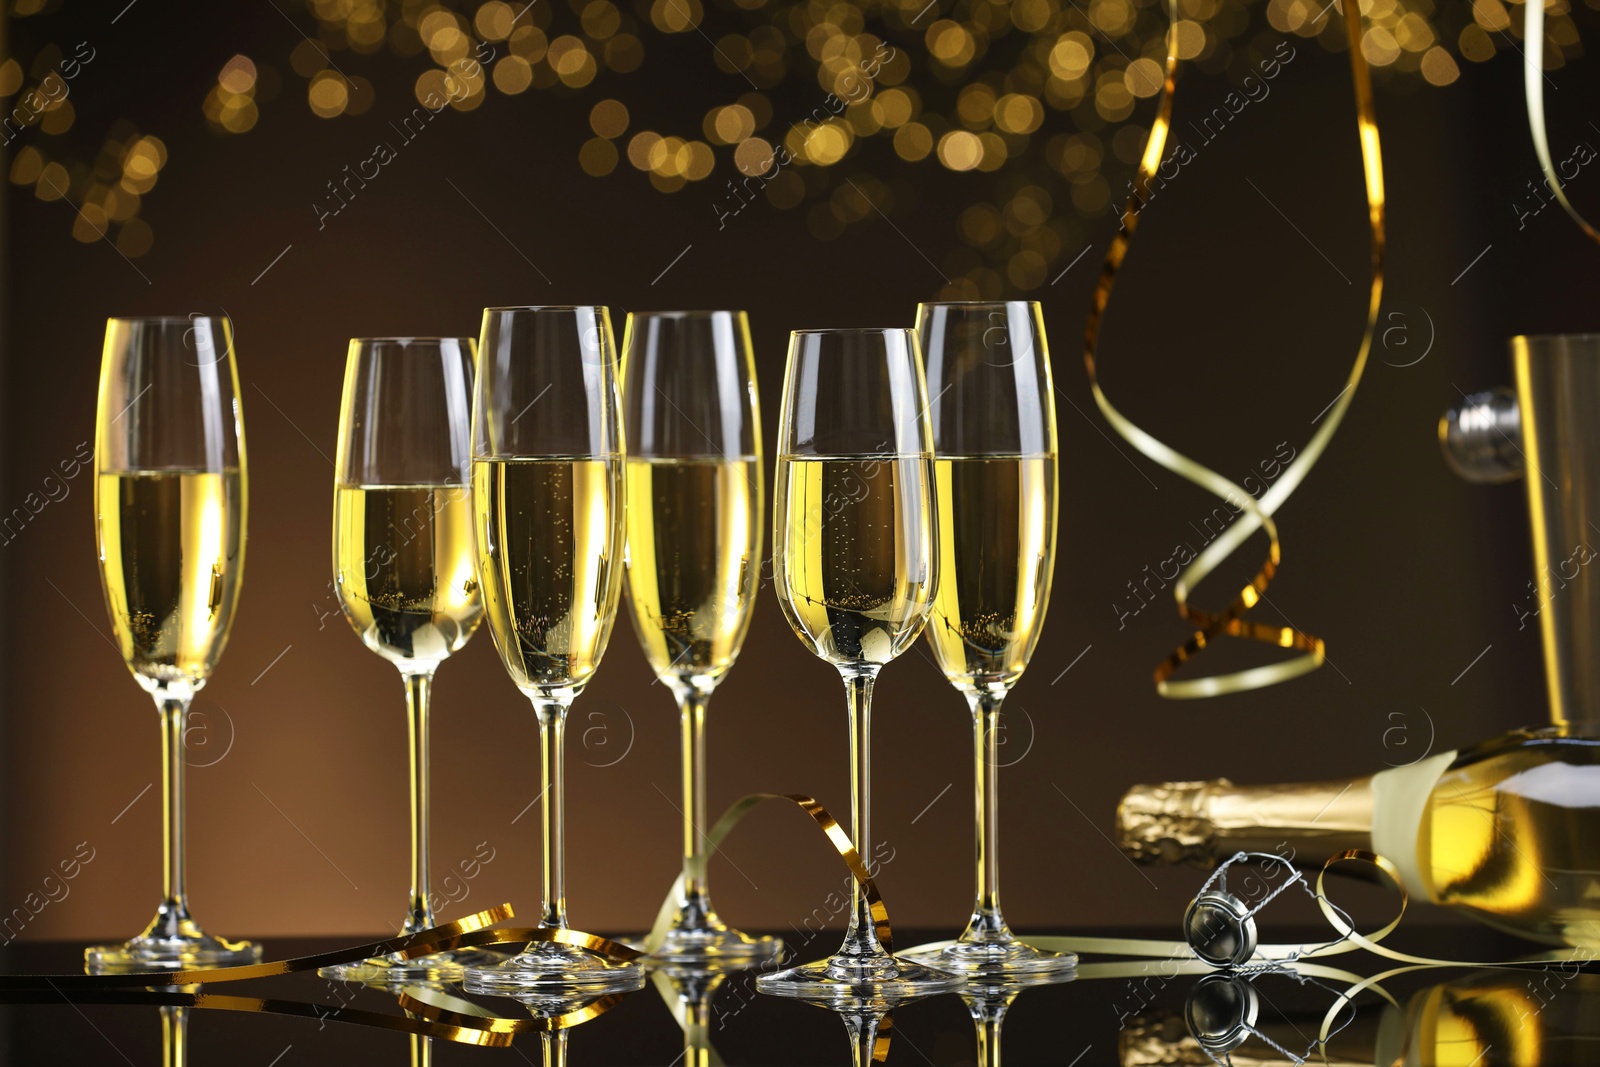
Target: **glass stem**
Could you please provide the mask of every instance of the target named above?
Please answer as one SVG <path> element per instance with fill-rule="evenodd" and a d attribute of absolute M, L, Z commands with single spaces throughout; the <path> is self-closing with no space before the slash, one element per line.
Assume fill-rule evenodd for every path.
<path fill-rule="evenodd" d="M 854 666 L 840 669 L 845 681 L 850 725 L 851 779 L 851 835 L 853 844 L 863 864 L 873 873 L 870 809 L 871 804 L 870 767 L 871 696 L 878 666 Z M 883 954 L 868 901 L 859 884 L 852 880 L 852 910 L 849 928 L 839 954 L 853 956 Z"/>
<path fill-rule="evenodd" d="M 1005 694 L 981 691 L 968 696 L 974 719 L 974 771 L 976 898 L 973 914 L 961 940 L 968 942 L 1010 941 L 1011 936 L 1000 910 L 998 845 L 999 831 L 998 774 L 1001 737 L 1001 709 Z"/>
<path fill-rule="evenodd" d="M 707 828 L 707 765 L 705 741 L 705 721 L 711 690 L 684 685 L 679 692 L 681 727 L 681 751 L 683 834 L 683 889 L 677 926 L 700 927 L 705 925 L 710 909 L 706 879 L 707 857 L 705 853 L 705 836 Z"/>
<path fill-rule="evenodd" d="M 432 1067 L 433 1060 L 431 1038 L 426 1036 L 410 1034 L 411 1060 L 412 1067 Z"/>
<path fill-rule="evenodd" d="M 184 733 L 190 699 L 158 694 L 156 701 L 160 713 L 163 738 L 163 903 L 162 908 L 168 928 L 175 930 L 175 924 L 188 920 L 185 868 L 185 793 Z"/>
<path fill-rule="evenodd" d="M 160 1009 L 162 1040 L 162 1067 L 186 1067 L 188 1060 L 187 1050 L 188 1008 L 163 1005 Z"/>
<path fill-rule="evenodd" d="M 411 882 L 409 910 L 402 934 L 412 934 L 434 925 L 431 903 L 429 829 L 430 822 L 429 707 L 433 675 L 431 671 L 404 674 L 407 696 L 411 862 Z"/>
<path fill-rule="evenodd" d="M 995 1012 L 984 1012 L 977 1015 L 975 1022 L 977 1045 L 977 1067 L 1001 1067 L 1001 1025 L 1004 1012 L 1004 1007 Z"/>
<path fill-rule="evenodd" d="M 565 928 L 567 924 L 564 883 L 564 732 L 568 706 L 557 700 L 534 700 L 540 727 L 541 760 L 542 858 L 542 900 L 541 927 Z"/>
<path fill-rule="evenodd" d="M 563 1029 L 552 1032 L 544 1032 L 540 1034 L 542 1045 L 542 1067 L 566 1067 L 569 1031 Z"/>
<path fill-rule="evenodd" d="M 886 1045 L 893 1025 L 890 1013 L 880 1014 L 869 1012 L 842 1015 L 852 1043 L 852 1067 L 871 1067 L 875 1063 L 883 1062 L 886 1057 L 887 1047 L 883 1047 L 880 1055 L 880 1044 Z"/>

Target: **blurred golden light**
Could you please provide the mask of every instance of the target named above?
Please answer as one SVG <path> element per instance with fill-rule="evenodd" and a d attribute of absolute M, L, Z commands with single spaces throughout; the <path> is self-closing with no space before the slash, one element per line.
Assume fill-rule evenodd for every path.
<path fill-rule="evenodd" d="M 98 204 L 86 203 L 78 209 L 72 228 L 72 236 L 81 242 L 90 243 L 101 239 L 108 231 L 108 218 L 106 212 Z"/>
<path fill-rule="evenodd" d="M 603 176 L 611 173 L 617 165 L 618 154 L 614 144 L 603 137 L 595 137 L 586 141 L 579 151 L 579 163 L 584 172 L 592 176 Z"/>
<path fill-rule="evenodd" d="M 1204 50 L 1206 42 L 1206 31 L 1200 23 L 1192 19 L 1180 19 L 1176 25 L 1176 51 L 1179 59 L 1188 60 L 1201 55 Z"/>
<path fill-rule="evenodd" d="M 805 183 L 792 169 L 780 171 L 775 177 L 767 179 L 763 190 L 769 203 L 780 210 L 789 210 L 797 206 L 803 201 L 805 193 Z"/>
<path fill-rule="evenodd" d="M 754 49 L 748 38 L 740 34 L 733 33 L 725 35 L 716 41 L 714 47 L 714 60 L 718 68 L 730 73 L 746 71 L 753 63 L 755 58 Z"/>
<path fill-rule="evenodd" d="M 153 242 L 153 233 L 150 226 L 140 218 L 131 218 L 120 227 L 115 246 L 125 255 L 134 258 L 144 255 L 150 250 Z"/>
<path fill-rule="evenodd" d="M 23 83 L 23 73 L 20 65 L 15 58 L 10 58 L 0 64 L 0 97 L 9 96 L 15 94 Z"/>
<path fill-rule="evenodd" d="M 686 179 L 679 175 L 669 175 L 656 171 L 651 171 L 648 175 L 651 185 L 659 191 L 666 193 L 671 193 L 681 190 L 686 184 Z"/>
<path fill-rule="evenodd" d="M 414 94 L 418 102 L 431 109 L 441 108 L 447 98 L 446 91 L 446 72 L 437 68 L 430 68 L 417 77 L 414 87 Z"/>
<path fill-rule="evenodd" d="M 1059 10 L 1054 0 L 1015 0 L 1011 5 L 1010 15 L 1012 22 L 1020 29 L 1030 33 L 1036 32 L 1048 25 Z"/>
<path fill-rule="evenodd" d="M 1043 284 L 1048 270 L 1048 265 L 1042 255 L 1030 250 L 1022 250 L 1012 257 L 1007 266 L 1007 275 L 1013 285 L 1022 290 L 1031 290 Z"/>
<path fill-rule="evenodd" d="M 741 173 L 751 176 L 759 176 L 770 170 L 775 159 L 775 150 L 768 141 L 760 137 L 749 137 L 738 144 L 734 152 L 734 164 Z"/>
<path fill-rule="evenodd" d="M 911 162 L 919 161 L 927 157 L 934 147 L 934 141 L 930 130 L 920 122 L 910 122 L 896 129 L 893 139 L 893 145 L 896 152 L 902 159 Z"/>
<path fill-rule="evenodd" d="M 735 104 L 716 110 L 713 125 L 715 135 L 723 144 L 739 144 L 751 136 L 755 129 L 755 117 L 748 108 L 740 104 Z"/>
<path fill-rule="evenodd" d="M 376 6 L 365 6 L 353 13 L 345 23 L 345 33 L 350 46 L 356 51 L 367 54 L 377 52 L 382 48 L 387 32 L 387 24 L 381 11 Z"/>
<path fill-rule="evenodd" d="M 1507 31 L 1511 25 L 1510 15 L 1501 0 L 1473 0 L 1472 7 L 1474 21 L 1486 31 Z"/>
<path fill-rule="evenodd" d="M 652 131 L 643 131 L 636 134 L 629 142 L 627 153 L 630 163 L 639 170 L 648 170 L 651 166 L 650 159 L 656 144 L 662 140 L 660 135 Z"/>
<path fill-rule="evenodd" d="M 585 33 L 596 40 L 604 40 L 617 32 L 621 23 L 621 16 L 616 6 L 607 0 L 592 0 L 584 7 L 579 19 Z"/>
<path fill-rule="evenodd" d="M 606 41 L 604 48 L 604 59 L 608 68 L 619 73 L 629 73 L 638 69 L 643 59 L 643 47 L 639 38 L 629 33 L 619 33 Z"/>
<path fill-rule="evenodd" d="M 1132 29 L 1138 13 L 1129 0 L 1090 0 L 1089 9 L 1089 20 L 1099 29 L 1110 36 L 1119 36 Z"/>
<path fill-rule="evenodd" d="M 592 80 L 597 70 L 596 64 L 580 38 L 570 35 L 564 35 L 551 40 L 547 59 L 551 67 L 563 83 L 572 87 L 581 88 Z"/>
<path fill-rule="evenodd" d="M 975 41 L 971 33 L 962 25 L 951 20 L 943 19 L 932 24 L 924 36 L 928 50 L 937 60 L 947 66 L 960 67 L 967 65 L 974 58 L 976 51 Z"/>
<path fill-rule="evenodd" d="M 35 183 L 43 169 L 45 161 L 42 153 L 32 146 L 26 146 L 16 154 L 8 176 L 13 183 L 21 185 Z"/>
<path fill-rule="evenodd" d="M 974 83 L 966 87 L 959 93 L 956 106 L 957 112 L 963 123 L 972 129 L 980 129 L 986 127 L 994 118 L 996 95 L 993 89 L 982 83 Z"/>
<path fill-rule="evenodd" d="M 510 5 L 502 0 L 489 0 L 480 6 L 474 17 L 474 27 L 481 38 L 487 41 L 503 41 L 511 34 L 516 13 Z"/>
<path fill-rule="evenodd" d="M 44 133 L 54 135 L 67 132 L 71 127 L 75 119 L 75 110 L 70 101 L 62 99 L 53 103 L 46 110 L 40 125 L 41 129 Z"/>
<path fill-rule="evenodd" d="M 656 140 L 649 148 L 649 169 L 663 176 L 670 177 L 678 177 L 682 175 L 689 161 L 687 142 L 675 135 Z"/>
<path fill-rule="evenodd" d="M 893 88 L 877 94 L 872 101 L 873 114 L 883 128 L 898 129 L 911 119 L 914 113 L 912 98 L 903 89 Z"/>
<path fill-rule="evenodd" d="M 313 113 L 324 118 L 332 118 L 344 113 L 349 101 L 348 88 L 342 75 L 331 71 L 322 71 L 313 77 L 308 88 L 308 101 Z"/>
<path fill-rule="evenodd" d="M 959 221 L 960 231 L 965 241 L 975 246 L 986 246 L 1000 239 L 1002 232 L 1000 215 L 991 204 L 980 203 L 969 206 L 962 214 Z"/>
<path fill-rule="evenodd" d="M 1374 66 L 1381 67 L 1390 65 L 1399 57 L 1400 49 L 1393 35 L 1383 26 L 1370 26 L 1363 35 L 1361 41 L 1362 52 L 1367 61 Z"/>
<path fill-rule="evenodd" d="M 703 15 L 703 11 L 699 0 L 654 0 L 650 9 L 650 18 L 653 25 L 660 31 L 669 33 L 684 32 L 698 27 Z"/>
<path fill-rule="evenodd" d="M 546 56 L 548 49 L 547 37 L 539 27 L 521 26 L 513 32 L 508 42 L 512 53 L 531 64 L 539 62 Z"/>
<path fill-rule="evenodd" d="M 60 163 L 51 161 L 44 166 L 37 179 L 35 187 L 35 194 L 39 200 L 50 201 L 62 198 L 68 193 L 70 185 L 70 175 Z"/>
<path fill-rule="evenodd" d="M 1110 122 L 1120 122 L 1132 112 L 1134 98 L 1121 72 L 1112 70 L 1106 72 L 1099 77 L 1095 91 L 1095 108 L 1100 117 Z"/>
<path fill-rule="evenodd" d="M 993 172 L 1003 166 L 1009 154 L 1008 146 L 1001 136 L 991 131 L 985 131 L 977 135 L 981 148 L 982 155 L 978 162 L 978 169 L 985 172 Z"/>
<path fill-rule="evenodd" d="M 1125 69 L 1123 78 L 1125 86 L 1133 96 L 1144 98 L 1151 97 L 1161 92 L 1164 81 L 1164 68 L 1153 59 L 1147 57 L 1136 60 Z"/>
<path fill-rule="evenodd" d="M 310 39 L 304 39 L 291 50 L 290 59 L 291 68 L 300 76 L 308 78 L 328 67 L 328 60 L 324 45 Z"/>
<path fill-rule="evenodd" d="M 1469 24 L 1461 30 L 1458 40 L 1458 46 L 1464 58 L 1474 62 L 1483 62 L 1494 57 L 1496 50 L 1493 41 L 1481 27 L 1475 24 Z"/>
<path fill-rule="evenodd" d="M 629 114 L 625 105 L 618 99 L 604 99 L 595 104 L 591 110 L 589 120 L 591 128 L 595 134 L 603 138 L 618 138 L 626 129 L 629 122 Z"/>
<path fill-rule="evenodd" d="M 820 166 L 830 166 L 841 160 L 853 141 L 853 135 L 847 126 L 835 120 L 830 120 L 813 130 L 804 143 L 804 150 L 807 161 Z"/>
<path fill-rule="evenodd" d="M 688 159 L 683 168 L 683 175 L 692 181 L 702 180 L 709 176 L 714 168 L 715 156 L 711 146 L 699 140 L 688 143 Z"/>
<path fill-rule="evenodd" d="M 358 75 L 350 78 L 347 88 L 349 98 L 345 114 L 354 115 L 362 115 L 370 109 L 375 99 L 375 92 L 370 81 Z"/>
<path fill-rule="evenodd" d="M 232 57 L 223 67 L 218 77 L 218 84 L 228 92 L 241 95 L 252 92 L 256 84 L 257 72 L 255 65 L 248 57 L 239 54 Z"/>
<path fill-rule="evenodd" d="M 457 17 L 454 13 L 435 5 L 417 24 L 417 32 L 424 46 L 431 51 L 444 47 L 449 47 L 458 38 L 463 36 Z"/>
<path fill-rule="evenodd" d="M 1037 130 L 1042 125 L 1044 117 L 1043 105 L 1036 97 L 1013 93 L 1001 97 L 994 105 L 994 123 L 1008 133 L 1029 134 Z"/>
<path fill-rule="evenodd" d="M 533 73 L 531 65 L 520 56 L 512 54 L 501 57 L 495 64 L 492 73 L 493 82 L 498 90 L 507 95 L 516 95 L 526 90 L 532 85 Z"/>
<path fill-rule="evenodd" d="M 1461 72 L 1453 57 L 1442 47 L 1435 45 L 1426 52 L 1422 59 L 1420 69 L 1425 79 L 1431 84 L 1438 86 L 1448 85 L 1457 80 Z"/>
<path fill-rule="evenodd" d="M 938 157 L 945 167 L 953 171 L 961 172 L 971 170 L 977 167 L 983 156 L 983 144 L 975 134 L 964 130 L 948 132 L 939 140 L 937 148 Z"/>
<path fill-rule="evenodd" d="M 1048 60 L 1051 70 L 1061 78 L 1076 78 L 1087 70 L 1094 54 L 1093 44 L 1088 36 L 1078 31 L 1072 31 L 1062 35 L 1050 51 Z"/>

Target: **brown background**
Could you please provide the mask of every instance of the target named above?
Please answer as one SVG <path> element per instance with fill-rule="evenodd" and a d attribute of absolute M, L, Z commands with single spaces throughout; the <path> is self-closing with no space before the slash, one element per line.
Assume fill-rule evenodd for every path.
<path fill-rule="evenodd" d="M 638 128 L 690 128 L 729 91 L 695 35 L 652 45 L 640 73 L 575 94 L 533 93 L 442 116 L 320 233 L 311 205 L 343 165 L 365 158 L 406 97 L 403 61 L 372 58 L 380 99 L 363 118 L 318 121 L 288 92 L 245 137 L 207 132 L 198 102 L 228 56 L 241 51 L 283 70 L 300 34 L 266 5 L 137 5 L 113 28 L 104 10 L 74 4 L 51 17 L 56 40 L 93 39 L 99 55 L 72 89 L 82 130 L 101 131 L 122 114 L 167 140 L 172 156 L 145 208 L 157 242 L 135 271 L 109 245 L 71 240 L 69 208 L 7 185 L 2 511 L 9 512 L 92 433 L 100 343 L 106 315 L 226 311 L 236 321 L 251 464 L 248 576 L 228 653 L 197 703 L 206 731 L 190 780 L 191 886 L 196 913 L 213 932 L 270 936 L 383 932 L 401 917 L 406 886 L 405 763 L 400 682 L 335 613 L 329 582 L 330 479 L 345 342 L 351 335 L 475 333 L 485 304 L 607 302 L 620 331 L 623 309 L 732 306 L 752 313 L 770 447 L 788 329 L 905 323 L 941 283 L 935 269 L 955 243 L 954 218 L 986 180 L 919 167 L 917 210 L 822 244 L 806 234 L 803 214 L 756 206 L 718 233 L 710 181 L 668 197 L 627 166 L 597 181 L 576 166 L 588 107 L 603 94 L 627 100 Z M 1164 601 L 1118 624 L 1115 604 L 1214 504 L 1132 453 L 1093 410 L 1078 346 L 1090 290 L 1112 221 L 1100 220 L 1090 254 L 1038 297 L 1053 335 L 1062 459 L 1061 545 L 1053 607 L 1032 669 L 1015 691 L 1003 790 L 1006 912 L 1018 927 L 1175 922 L 1196 874 L 1133 868 L 1108 843 L 1115 800 L 1131 782 L 1220 775 L 1251 781 L 1359 774 L 1482 737 L 1545 716 L 1535 629 L 1518 630 L 1514 607 L 1532 576 L 1521 486 L 1472 488 L 1445 470 L 1433 439 L 1439 411 L 1466 391 L 1507 380 L 1506 336 L 1594 327 L 1595 252 L 1553 208 L 1518 230 L 1513 202 L 1538 170 L 1520 114 L 1520 61 L 1509 51 L 1443 90 L 1388 83 L 1379 98 L 1392 212 L 1387 324 L 1406 326 L 1375 359 L 1332 451 L 1280 516 L 1287 558 L 1262 614 L 1327 637 L 1330 665 L 1289 685 L 1208 703 L 1164 703 L 1148 672 L 1185 633 Z M 1341 59 L 1304 44 L 1300 61 L 1149 209 L 1108 322 L 1104 386 L 1131 417 L 1238 479 L 1286 442 L 1300 449 L 1348 371 L 1366 298 L 1366 245 L 1347 74 Z M 159 770 L 155 715 L 106 641 L 86 472 L 0 553 L 4 579 L 5 913 L 85 840 L 96 859 L 25 931 L 26 937 L 126 937 L 146 922 L 159 893 L 159 786 Z M 572 919 L 591 930 L 643 928 L 676 870 L 676 715 L 621 621 L 599 676 L 575 708 L 569 744 Z M 482 633 L 440 672 L 436 695 L 435 879 L 487 842 L 495 856 L 445 916 L 508 899 L 529 916 L 537 904 L 536 810 L 535 723 Z M 970 907 L 969 718 L 920 646 L 883 673 L 876 726 L 875 832 L 895 849 L 882 882 L 897 922 L 956 928 Z M 749 790 L 809 791 L 842 813 L 847 803 L 845 722 L 839 680 L 789 633 L 770 591 L 763 591 L 744 656 L 716 697 L 710 726 L 714 809 Z M 794 811 L 756 812 L 713 865 L 715 897 L 730 922 L 780 930 L 799 924 L 844 877 L 823 841 Z M 1591 62 L 1558 74 L 1556 150 L 1589 136 L 1581 106 L 1594 100 Z M 1185 80 L 1177 110 L 1209 111 L 1227 84 L 1198 74 Z M 1233 576 L 1201 593 L 1218 604 Z M 1207 668 L 1246 662 L 1226 649 Z"/>

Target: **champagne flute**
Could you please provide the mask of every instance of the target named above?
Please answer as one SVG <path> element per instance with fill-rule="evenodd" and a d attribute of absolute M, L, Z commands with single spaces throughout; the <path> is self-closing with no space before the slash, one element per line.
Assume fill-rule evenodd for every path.
<path fill-rule="evenodd" d="M 473 567 L 469 437 L 474 341 L 461 338 L 376 338 L 350 341 L 342 397 L 334 492 L 333 561 L 335 588 L 345 616 L 366 646 L 396 666 L 406 689 L 409 761 L 411 880 L 409 905 L 401 937 L 435 926 L 429 883 L 429 708 L 433 678 L 440 663 L 466 644 L 481 619 L 482 607 Z M 384 983 L 460 980 L 463 965 L 498 958 L 484 950 L 459 950 L 408 960 L 393 955 L 322 969 L 324 978 Z"/>
<path fill-rule="evenodd" d="M 873 686 L 880 669 L 911 645 L 922 630 L 938 578 L 937 514 L 923 372 L 915 333 L 902 329 L 795 331 L 789 348 L 780 421 L 773 550 L 779 600 L 787 620 L 810 652 L 837 667 L 844 681 L 850 725 L 852 842 L 864 862 L 871 866 L 870 801 L 870 715 Z M 758 989 L 771 993 L 822 999 L 904 996 L 952 989 L 963 983 L 960 977 L 889 955 L 879 940 L 869 903 L 855 884 L 849 928 L 841 948 L 830 958 L 757 978 Z"/>
<path fill-rule="evenodd" d="M 956 689 L 966 697 L 974 719 L 976 903 L 965 932 L 952 945 L 911 956 L 941 968 L 1002 977 L 1072 972 L 1075 954 L 1037 950 L 1016 938 L 1001 915 L 998 877 L 998 785 L 1002 701 L 1021 676 L 1037 644 L 1050 594 L 1056 542 L 1057 443 L 1051 375 L 1041 310 L 1037 302 L 1010 301 L 1001 303 L 928 303 L 918 306 L 917 328 L 926 358 L 940 515 L 940 582 L 926 630 L 939 666 Z"/>
<path fill-rule="evenodd" d="M 245 941 L 227 941 L 204 933 L 190 915 L 185 884 L 184 729 L 191 698 L 208 680 L 227 641 L 242 576 L 246 525 L 246 455 L 231 323 L 219 316 L 108 319 L 99 388 L 95 457 L 95 517 L 102 586 L 116 642 L 133 676 L 154 700 L 160 716 L 163 742 L 163 901 L 143 933 L 122 944 L 87 948 L 86 965 L 91 972 L 196 968 L 259 961 L 261 946 Z"/>
<path fill-rule="evenodd" d="M 616 354 L 608 310 L 604 306 L 488 308 L 484 315 L 472 420 L 472 487 L 476 569 L 491 635 L 508 674 L 533 705 L 540 726 L 543 844 L 541 928 L 568 930 L 564 883 L 564 730 L 568 709 L 600 664 L 614 621 L 623 578 L 623 456 Z M 639 964 L 617 961 L 582 947 L 554 942 L 534 942 L 502 963 L 466 969 L 466 988 L 471 992 L 546 995 L 627 989 L 643 980 Z"/>
<path fill-rule="evenodd" d="M 748 322 L 743 311 L 630 313 L 624 334 L 622 391 L 628 455 L 626 466 L 627 581 L 634 628 L 653 671 L 675 696 L 681 717 L 683 864 L 676 911 L 655 959 L 683 963 L 745 964 L 777 956 L 783 946 L 776 937 L 753 938 L 727 926 L 714 911 L 707 890 L 705 721 L 711 694 L 736 659 L 747 631 L 759 575 L 763 496 L 759 410 Z"/>

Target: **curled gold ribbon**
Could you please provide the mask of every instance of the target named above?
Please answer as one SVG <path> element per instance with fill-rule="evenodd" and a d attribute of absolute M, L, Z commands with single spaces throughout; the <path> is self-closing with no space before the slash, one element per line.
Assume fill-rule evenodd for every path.
<path fill-rule="evenodd" d="M 1544 178 L 1561 207 L 1589 238 L 1600 243 L 1600 234 L 1570 202 L 1556 172 L 1549 147 L 1545 111 L 1543 55 L 1544 41 L 1544 10 L 1542 0 L 1525 0 L 1524 56 L 1525 60 L 1524 85 L 1529 127 Z"/>
<path fill-rule="evenodd" d="M 888 952 L 893 952 L 893 940 L 887 910 L 880 891 L 845 830 L 817 800 L 804 794 L 751 793 L 740 798 L 728 807 L 705 836 L 705 847 L 700 850 L 702 857 L 719 847 L 730 832 L 752 808 L 766 801 L 785 800 L 795 804 L 819 826 L 847 866 L 868 902 L 878 940 Z M 703 860 L 695 871 L 682 873 L 663 902 L 651 931 L 646 940 L 644 954 L 648 955 L 660 949 L 669 928 L 688 873 L 703 875 Z"/>
<path fill-rule="evenodd" d="M 1382 290 L 1385 241 L 1385 204 L 1380 147 L 1368 70 L 1361 48 L 1361 18 L 1357 3 L 1342 4 L 1347 29 L 1371 241 L 1372 282 L 1363 336 L 1345 386 L 1308 444 L 1258 500 L 1230 479 L 1186 456 L 1137 426 L 1113 405 L 1100 386 L 1096 373 L 1096 353 L 1099 331 L 1109 298 L 1166 146 L 1178 67 L 1178 0 L 1167 0 L 1169 19 L 1164 83 L 1158 111 L 1138 166 L 1134 189 L 1107 252 L 1086 324 L 1085 361 L 1094 401 L 1113 428 L 1143 455 L 1242 510 L 1242 515 L 1183 569 L 1173 587 L 1179 615 L 1196 627 L 1194 635 L 1154 670 L 1157 693 L 1170 698 L 1208 697 L 1273 685 L 1316 669 L 1325 661 L 1324 641 L 1292 627 L 1271 626 L 1242 618 L 1261 598 L 1279 566 L 1282 551 L 1273 515 L 1308 474 L 1340 425 L 1362 376 L 1375 334 Z M 1223 610 L 1214 612 L 1190 606 L 1189 593 L 1259 528 L 1269 539 L 1268 557 L 1252 579 Z M 1300 652 L 1287 660 L 1229 673 L 1175 681 L 1170 676 L 1223 634 Z"/>

